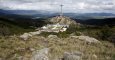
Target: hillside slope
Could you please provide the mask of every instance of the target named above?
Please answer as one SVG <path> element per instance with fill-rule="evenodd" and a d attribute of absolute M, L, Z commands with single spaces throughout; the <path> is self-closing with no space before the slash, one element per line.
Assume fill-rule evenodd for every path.
<path fill-rule="evenodd" d="M 93 25 L 102 25 L 100 26 L 104 25 L 108 25 L 115 26 L 115 18 L 106 18 L 104 19 L 94 19 L 82 20 L 75 20 L 78 22 L 82 24 Z"/>
<path fill-rule="evenodd" d="M 5 35 L 3 36 L 7 35 L 18 34 L 23 33 L 28 31 L 32 31 L 34 29 L 30 28 L 32 29 L 28 28 L 25 29 L 23 25 L 22 27 L 22 25 L 10 20 L 9 19 L 0 17 L 0 35 Z"/>
<path fill-rule="evenodd" d="M 49 53 L 48 58 L 49 56 L 49 60 L 64 60 L 59 58 L 63 58 L 64 51 L 65 52 L 75 52 L 80 51 L 82 54 L 83 52 L 82 56 L 82 60 L 114 60 L 115 58 L 115 49 L 113 44 L 109 42 L 105 41 L 99 41 L 102 43 L 89 43 L 81 40 L 75 37 L 60 38 L 55 36 L 51 35 L 47 37 L 39 36 L 34 36 L 25 41 L 21 39 L 20 40 L 17 36 L 13 36 L 6 39 L 7 38 L 1 38 L 0 41 L 1 42 L 0 47 L 0 58 L 3 60 L 31 60 L 31 56 L 32 57 L 34 58 L 32 53 L 37 54 L 39 54 L 34 52 L 37 51 L 38 51 L 44 48 L 48 48 L 51 50 L 47 53 Z M 41 58 L 37 58 L 38 60 L 42 58 L 46 58 L 43 55 Z M 39 57 L 43 54 L 39 55 L 38 55 L 34 57 Z M 71 59 L 69 60 L 73 60 L 75 59 Z M 76 57 L 75 55 L 74 57 Z"/>

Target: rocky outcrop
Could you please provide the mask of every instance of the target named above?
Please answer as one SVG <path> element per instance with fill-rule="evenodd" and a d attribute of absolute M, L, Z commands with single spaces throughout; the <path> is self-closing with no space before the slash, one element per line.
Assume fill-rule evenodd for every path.
<path fill-rule="evenodd" d="M 82 60 L 81 56 L 82 58 L 82 53 L 77 51 L 78 52 L 68 53 L 70 52 L 65 52 L 64 55 L 63 60 Z"/>
<path fill-rule="evenodd" d="M 56 24 L 56 23 L 68 25 L 73 24 L 77 24 L 76 21 L 73 20 L 68 17 L 62 16 L 58 16 L 51 18 L 49 21 L 52 23 Z"/>
<path fill-rule="evenodd" d="M 28 32 L 32 35 L 37 35 L 41 33 L 41 31 L 38 31 L 34 32 Z"/>
<path fill-rule="evenodd" d="M 99 43 L 101 42 L 96 39 L 92 37 L 86 36 L 71 36 L 71 38 L 75 38 L 80 40 L 85 41 L 89 43 Z"/>
<path fill-rule="evenodd" d="M 45 48 L 43 49 L 42 49 L 38 51 L 34 52 L 32 57 L 31 60 L 49 60 L 48 56 L 49 48 Z"/>

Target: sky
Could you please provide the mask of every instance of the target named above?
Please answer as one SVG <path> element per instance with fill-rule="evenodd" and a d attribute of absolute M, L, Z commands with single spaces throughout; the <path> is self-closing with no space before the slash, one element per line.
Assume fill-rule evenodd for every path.
<path fill-rule="evenodd" d="M 0 0 L 0 9 L 9 10 L 33 10 L 40 11 L 40 10 L 44 11 L 59 12 L 60 10 L 60 6 L 61 4 L 65 5 L 63 7 L 63 12 L 79 13 L 88 13 L 99 12 L 97 13 L 104 12 L 111 13 L 115 13 L 115 0 Z"/>

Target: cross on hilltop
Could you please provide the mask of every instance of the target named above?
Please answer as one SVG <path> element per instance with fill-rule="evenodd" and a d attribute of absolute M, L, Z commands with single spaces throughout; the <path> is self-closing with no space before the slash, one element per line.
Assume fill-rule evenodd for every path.
<path fill-rule="evenodd" d="M 63 16 L 63 6 L 65 6 L 61 4 L 60 6 L 61 8 L 60 16 Z"/>
<path fill-rule="evenodd" d="M 60 11 L 59 15 L 62 16 L 63 16 L 63 6 L 65 5 L 59 4 L 61 5 L 57 4 L 50 4 L 52 5 L 56 5 L 60 6 Z"/>

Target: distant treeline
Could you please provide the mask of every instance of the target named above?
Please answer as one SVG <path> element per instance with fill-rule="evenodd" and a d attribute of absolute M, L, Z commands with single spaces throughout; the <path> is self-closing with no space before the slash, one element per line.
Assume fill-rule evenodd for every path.
<path fill-rule="evenodd" d="M 77 23 L 78 22 L 82 24 L 90 25 L 94 25 L 105 26 L 103 25 L 115 26 L 115 18 L 107 18 L 103 19 L 93 19 L 83 20 L 75 19 Z"/>
<path fill-rule="evenodd" d="M 23 19 L 21 18 L 17 20 L 14 18 L 15 19 L 11 18 L 5 17 L 0 17 L 0 36 L 7 36 L 17 34 L 22 34 L 22 33 L 31 31 L 35 30 L 35 27 L 40 27 L 44 25 L 45 23 L 46 25 L 46 22 L 42 20 L 35 20 L 27 19 L 29 20 Z"/>

